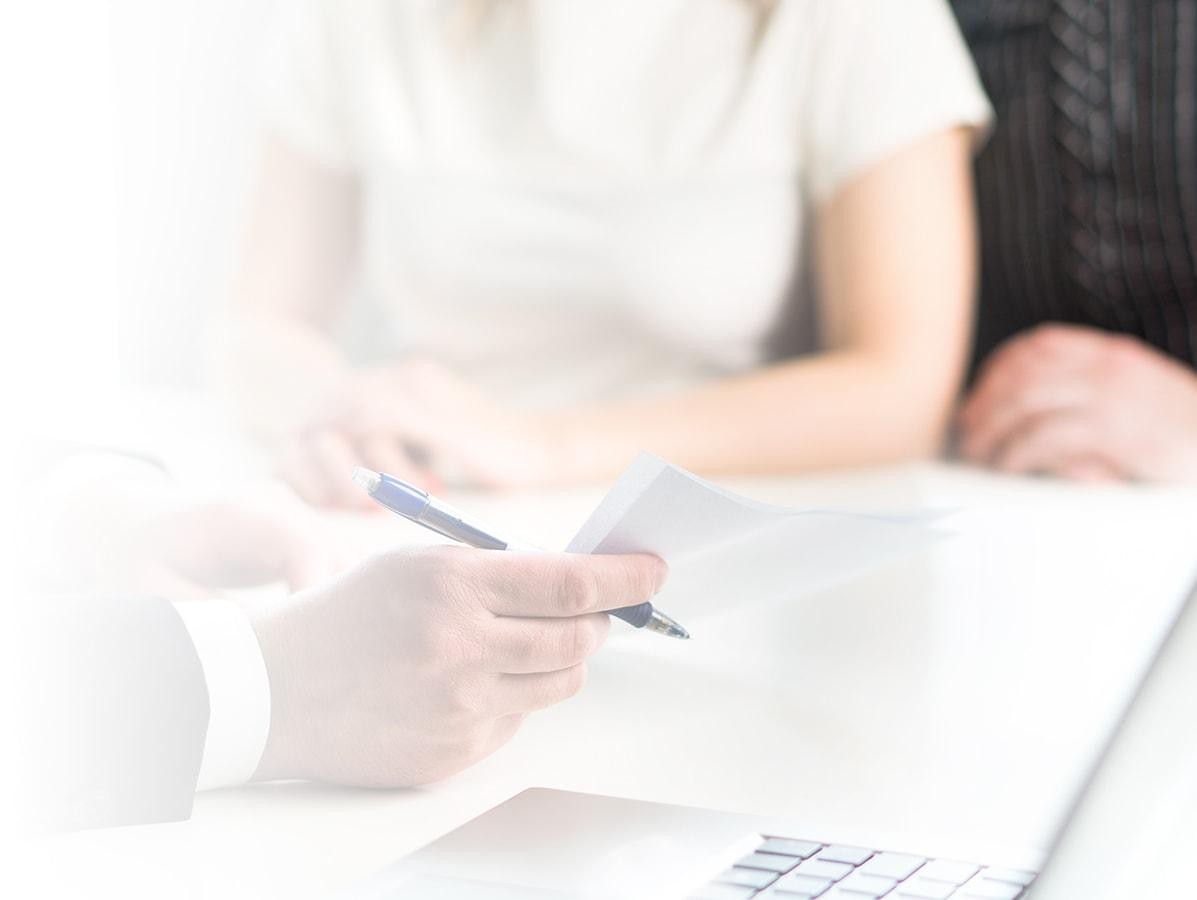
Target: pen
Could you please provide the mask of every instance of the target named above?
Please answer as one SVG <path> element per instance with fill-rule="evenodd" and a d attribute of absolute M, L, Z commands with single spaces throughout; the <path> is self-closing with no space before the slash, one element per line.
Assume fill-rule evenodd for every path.
<path fill-rule="evenodd" d="M 476 548 L 497 550 L 516 549 L 517 545 L 495 536 L 487 529 L 418 488 L 392 476 L 356 466 L 351 474 L 353 482 L 363 488 L 374 501 L 385 508 L 409 520 L 451 539 Z M 610 615 L 617 617 L 637 628 L 642 628 L 674 638 L 689 639 L 690 635 L 685 628 L 669 617 L 653 608 L 652 603 L 646 602 L 637 605 L 611 610 Z"/>

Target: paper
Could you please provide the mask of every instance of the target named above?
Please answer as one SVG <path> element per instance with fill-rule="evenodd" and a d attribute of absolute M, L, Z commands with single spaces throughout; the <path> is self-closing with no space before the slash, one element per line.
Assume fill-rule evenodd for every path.
<path fill-rule="evenodd" d="M 886 561 L 932 545 L 945 533 L 929 526 L 944 514 L 935 510 L 877 513 L 816 508 L 794 509 L 754 501 L 711 484 L 651 454 L 641 454 L 623 474 L 567 547 L 567 551 L 582 553 L 654 552 L 670 565 L 670 579 L 653 603 L 680 620 L 749 603 L 786 600 L 855 576 Z"/>

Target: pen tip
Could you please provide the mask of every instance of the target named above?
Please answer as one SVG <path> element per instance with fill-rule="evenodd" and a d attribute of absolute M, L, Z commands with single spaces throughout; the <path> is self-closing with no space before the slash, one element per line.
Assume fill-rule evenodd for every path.
<path fill-rule="evenodd" d="M 654 609 L 652 616 L 646 627 L 665 636 L 681 640 L 689 640 L 691 636 L 689 632 L 682 626 L 670 617 Z"/>
<path fill-rule="evenodd" d="M 377 489 L 381 482 L 381 478 L 379 474 L 364 467 L 358 466 L 353 469 L 351 477 L 353 482 L 369 493 L 373 494 Z"/>

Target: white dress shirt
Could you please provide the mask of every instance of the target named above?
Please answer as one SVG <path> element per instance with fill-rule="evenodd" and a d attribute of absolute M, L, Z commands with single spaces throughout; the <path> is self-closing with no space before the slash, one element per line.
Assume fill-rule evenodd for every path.
<path fill-rule="evenodd" d="M 111 548 L 94 537 L 127 529 L 121 509 L 135 509 L 135 522 L 180 506 L 181 501 L 165 468 L 152 452 L 141 454 L 129 450 L 80 444 L 77 448 L 65 444 L 72 452 L 55 466 L 31 508 L 36 511 L 31 531 L 39 537 L 29 555 L 34 578 L 63 590 L 114 590 L 113 585 L 90 583 L 104 569 L 97 559 L 86 558 L 86 550 L 103 557 Z M 249 781 L 258 765 L 269 733 L 271 706 L 269 682 L 261 650 L 245 612 L 232 601 L 215 598 L 174 603 L 195 647 L 205 676 L 210 712 L 198 789 L 232 786 Z M 79 496 L 93 496 L 96 487 L 110 492 L 92 504 L 79 504 Z M 63 542 L 73 549 L 65 561 L 60 551 Z"/>
<path fill-rule="evenodd" d="M 245 614 L 235 603 L 216 599 L 178 602 L 174 604 L 195 646 L 205 677 L 209 699 L 210 714 L 197 790 L 239 785 L 250 780 L 260 761 L 269 732 L 271 706 L 269 682 L 262 654 L 255 635 Z"/>

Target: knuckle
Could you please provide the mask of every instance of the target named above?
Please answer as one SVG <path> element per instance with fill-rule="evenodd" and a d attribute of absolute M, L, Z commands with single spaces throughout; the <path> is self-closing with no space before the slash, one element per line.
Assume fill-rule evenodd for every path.
<path fill-rule="evenodd" d="M 1130 365 L 1138 354 L 1139 348 L 1138 340 L 1128 335 L 1122 334 L 1110 337 L 1106 346 L 1108 363 L 1115 367 L 1122 367 Z"/>
<path fill-rule="evenodd" d="M 1002 387 L 1007 390 L 1022 390 L 1034 384 L 1038 381 L 1039 372 L 1035 365 L 1036 360 L 1029 358 L 1013 359 L 1003 374 L 1005 383 Z"/>
<path fill-rule="evenodd" d="M 433 600 L 463 600 L 475 595 L 477 582 L 476 575 L 477 561 L 474 555 L 466 548 L 443 545 L 436 545 L 416 551 L 417 557 L 424 571 L 426 589 Z"/>
<path fill-rule="evenodd" d="M 1067 335 L 1066 330 L 1056 323 L 1045 323 L 1037 326 L 1030 331 L 1027 341 L 1038 349 L 1047 350 L 1056 347 Z"/>
<path fill-rule="evenodd" d="M 588 618 L 578 618 L 567 622 L 562 641 L 561 654 L 562 659 L 573 662 L 580 661 L 586 658 L 596 650 L 598 645 L 596 629 Z"/>
<path fill-rule="evenodd" d="M 664 562 L 655 557 L 646 557 L 638 561 L 633 572 L 632 589 L 635 599 L 642 601 L 650 599 L 656 592 L 658 585 L 664 579 Z"/>
<path fill-rule="evenodd" d="M 544 644 L 542 631 L 538 628 L 534 629 L 530 626 L 520 627 L 514 638 L 511 650 L 517 661 L 522 663 L 536 658 L 538 652 L 543 652 Z"/>
<path fill-rule="evenodd" d="M 581 565 L 575 565 L 567 569 L 560 586 L 560 601 L 563 612 L 572 615 L 578 615 L 594 609 L 598 603 L 599 593 L 598 581 L 591 568 Z"/>

